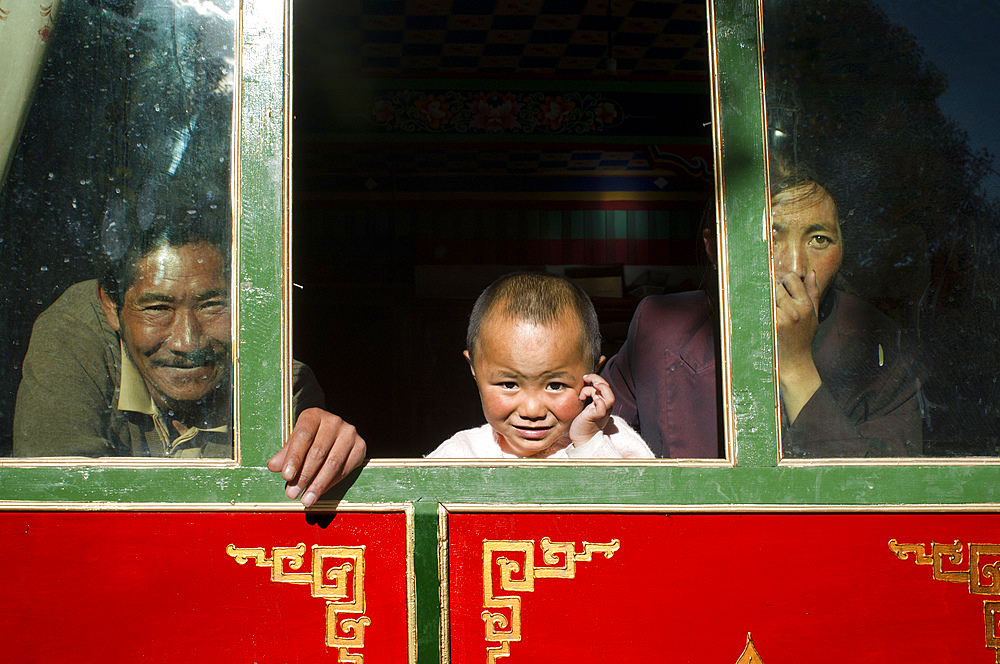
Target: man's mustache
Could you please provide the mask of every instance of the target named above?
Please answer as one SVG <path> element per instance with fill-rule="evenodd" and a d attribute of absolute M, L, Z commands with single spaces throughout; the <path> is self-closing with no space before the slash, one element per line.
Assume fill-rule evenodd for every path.
<path fill-rule="evenodd" d="M 170 357 L 151 357 L 150 365 L 154 367 L 192 368 L 214 364 L 218 364 L 226 360 L 227 356 L 225 352 L 219 353 L 209 347 L 183 352 L 171 352 Z"/>

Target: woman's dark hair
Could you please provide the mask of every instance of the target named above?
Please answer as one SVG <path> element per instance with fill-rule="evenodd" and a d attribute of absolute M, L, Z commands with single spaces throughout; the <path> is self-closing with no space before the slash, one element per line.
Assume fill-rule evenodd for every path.
<path fill-rule="evenodd" d="M 794 189 L 802 189 L 793 200 L 808 198 L 818 190 L 822 189 L 829 195 L 834 204 L 835 215 L 839 223 L 839 212 L 836 200 L 833 195 L 822 183 L 814 168 L 808 163 L 802 160 L 791 162 L 779 157 L 771 158 L 769 173 L 769 184 L 772 204 L 779 195 Z"/>

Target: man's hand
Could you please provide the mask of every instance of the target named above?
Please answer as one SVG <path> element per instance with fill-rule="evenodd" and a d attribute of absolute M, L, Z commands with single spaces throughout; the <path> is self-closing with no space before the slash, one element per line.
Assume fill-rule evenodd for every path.
<path fill-rule="evenodd" d="M 583 377 L 585 384 L 578 397 L 582 401 L 586 401 L 589 397 L 591 401 L 572 422 L 570 428 L 570 439 L 573 444 L 582 444 L 587 442 L 606 427 L 611 416 L 611 408 L 614 403 L 615 398 L 608 382 L 597 374 L 588 374 Z"/>
<path fill-rule="evenodd" d="M 776 277 L 779 283 L 776 289 L 776 330 L 778 358 L 778 374 L 782 399 L 791 424 L 805 405 L 822 384 L 812 356 L 812 346 L 818 327 L 818 309 L 820 298 L 816 274 L 813 270 L 802 280 L 792 271 Z"/>
<path fill-rule="evenodd" d="M 366 445 L 353 426 L 343 421 L 340 417 L 318 408 L 310 408 L 300 414 L 288 439 L 282 449 L 267 462 L 268 470 L 281 473 L 287 484 L 286 495 L 293 500 L 301 496 L 301 502 L 307 507 L 313 505 L 319 497 L 361 464 L 366 454 Z"/>

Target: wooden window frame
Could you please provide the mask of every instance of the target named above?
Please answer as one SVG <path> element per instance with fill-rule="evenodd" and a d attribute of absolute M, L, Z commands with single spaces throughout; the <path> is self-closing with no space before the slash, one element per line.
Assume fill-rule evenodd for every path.
<path fill-rule="evenodd" d="M 601 507 L 663 506 L 690 509 L 828 509 L 995 510 L 1000 502 L 1000 459 L 920 459 L 782 461 L 779 448 L 767 227 L 766 164 L 759 6 L 736 0 L 708 0 L 717 192 L 720 212 L 720 268 L 727 458 L 723 460 L 662 460 L 642 462 L 433 462 L 425 460 L 374 460 L 327 495 L 319 508 L 350 504 L 403 503 Z M 120 503 L 278 503 L 284 501 L 283 481 L 265 468 L 266 459 L 278 449 L 290 426 L 290 356 L 291 38 L 291 2 L 245 1 L 240 20 L 240 76 L 234 170 L 237 229 L 234 245 L 237 347 L 237 459 L 219 465 L 141 461 L 4 460 L 0 465 L 0 505 L 9 508 L 80 501 Z"/>

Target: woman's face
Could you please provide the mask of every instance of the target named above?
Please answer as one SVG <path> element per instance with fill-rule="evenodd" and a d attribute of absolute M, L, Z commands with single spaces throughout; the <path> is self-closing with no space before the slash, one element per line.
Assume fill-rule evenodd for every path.
<path fill-rule="evenodd" d="M 821 299 L 828 292 L 840 267 L 843 255 L 842 241 L 835 203 L 830 195 L 819 185 L 812 183 L 805 183 L 780 192 L 772 201 L 772 259 L 775 278 L 781 280 L 786 274 L 791 273 L 804 280 L 811 271 L 816 273 L 817 285 Z"/>

